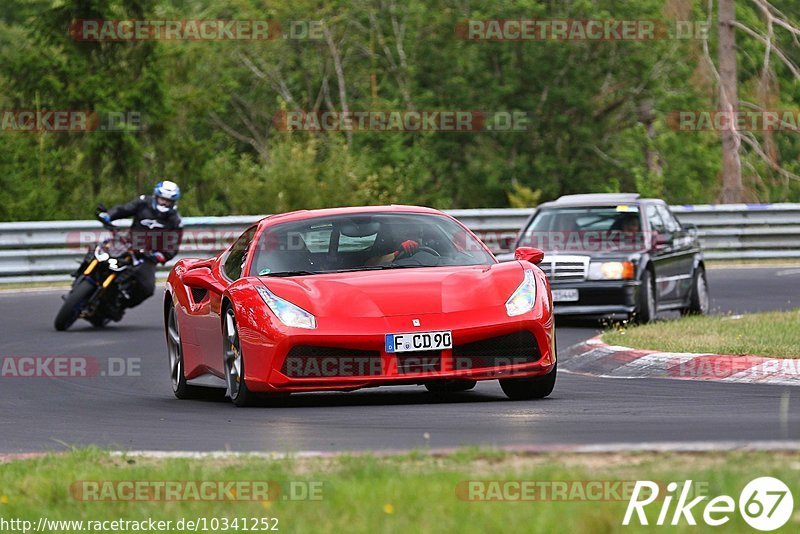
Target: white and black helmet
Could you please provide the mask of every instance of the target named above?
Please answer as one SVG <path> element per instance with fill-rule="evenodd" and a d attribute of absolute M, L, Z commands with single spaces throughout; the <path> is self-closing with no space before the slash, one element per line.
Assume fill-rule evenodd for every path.
<path fill-rule="evenodd" d="M 181 195 L 180 187 L 174 182 L 166 180 L 158 183 L 155 185 L 153 193 L 153 208 L 162 213 L 167 213 L 177 208 L 177 202 Z"/>

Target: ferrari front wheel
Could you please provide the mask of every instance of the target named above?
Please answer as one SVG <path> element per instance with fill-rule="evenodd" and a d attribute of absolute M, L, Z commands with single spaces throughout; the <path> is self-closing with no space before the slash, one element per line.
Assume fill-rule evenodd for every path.
<path fill-rule="evenodd" d="M 224 315 L 223 330 L 223 365 L 227 386 L 227 393 L 234 405 L 240 407 L 254 405 L 257 400 L 257 395 L 248 389 L 245 380 L 245 362 L 242 353 L 239 335 L 233 308 L 228 307 Z"/>
<path fill-rule="evenodd" d="M 533 377 L 501 379 L 499 382 L 503 391 L 510 400 L 524 400 L 539 399 L 547 397 L 553 391 L 556 380 L 557 372 L 557 363 L 550 372 L 545 375 Z"/>

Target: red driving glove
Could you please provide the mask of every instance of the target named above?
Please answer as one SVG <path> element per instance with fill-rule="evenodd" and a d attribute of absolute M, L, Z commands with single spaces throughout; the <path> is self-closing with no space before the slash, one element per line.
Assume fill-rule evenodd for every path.
<path fill-rule="evenodd" d="M 405 240 L 400 246 L 407 254 L 411 254 L 417 251 L 420 245 L 415 241 L 411 240 Z"/>

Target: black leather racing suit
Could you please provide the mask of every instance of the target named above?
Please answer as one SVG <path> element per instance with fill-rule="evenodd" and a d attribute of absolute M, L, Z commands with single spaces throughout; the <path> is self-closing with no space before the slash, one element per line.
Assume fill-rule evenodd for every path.
<path fill-rule="evenodd" d="M 144 252 L 145 261 L 134 269 L 133 276 L 135 282 L 129 292 L 130 299 L 126 303 L 126 307 L 134 307 L 154 294 L 155 288 L 156 260 L 151 255 L 156 252 L 163 253 L 166 262 L 173 258 L 178 252 L 183 236 L 181 219 L 177 211 L 173 209 L 166 213 L 159 212 L 154 206 L 155 201 L 153 197 L 143 195 L 128 203 L 110 209 L 108 213 L 111 220 L 132 217 L 131 236 L 133 248 Z"/>

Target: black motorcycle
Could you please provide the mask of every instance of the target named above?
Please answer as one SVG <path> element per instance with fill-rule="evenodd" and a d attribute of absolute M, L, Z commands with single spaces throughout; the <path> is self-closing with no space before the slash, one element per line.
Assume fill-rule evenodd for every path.
<path fill-rule="evenodd" d="M 111 321 L 119 321 L 123 317 L 130 286 L 134 283 L 133 276 L 133 268 L 145 261 L 140 252 L 132 248 L 129 231 L 115 226 L 98 218 L 106 230 L 111 231 L 111 237 L 94 246 L 90 246 L 80 266 L 72 275 L 75 279 L 69 293 L 63 297 L 64 301 L 54 321 L 55 330 L 62 331 L 68 329 L 77 319 L 85 319 L 96 327 L 103 327 Z M 97 211 L 106 211 L 100 205 Z"/>

